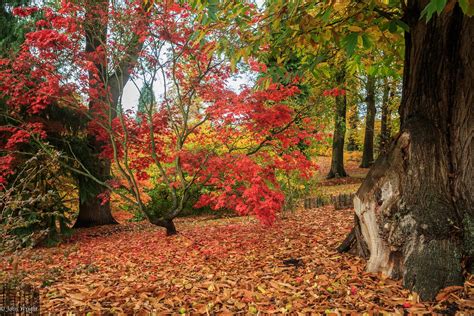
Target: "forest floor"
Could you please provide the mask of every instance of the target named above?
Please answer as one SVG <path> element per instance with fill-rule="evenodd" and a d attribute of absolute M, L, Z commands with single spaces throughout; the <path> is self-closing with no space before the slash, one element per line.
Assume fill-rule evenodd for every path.
<path fill-rule="evenodd" d="M 353 222 L 353 210 L 336 210 L 332 206 L 284 213 L 272 227 L 263 227 L 251 217 L 216 218 L 212 216 L 187 217 L 176 220 L 179 235 L 167 238 L 163 230 L 146 223 L 126 222 L 124 214 L 117 214 L 122 223 L 118 225 L 78 230 L 69 240 L 55 247 L 29 250 L 21 254 L 0 259 L 0 280 L 13 276 L 40 287 L 41 313 L 71 311 L 89 315 L 113 313 L 134 314 L 146 314 L 155 311 L 159 314 L 194 314 L 321 313 L 378 312 L 411 313 L 453 313 L 474 314 L 474 279 L 471 275 L 463 286 L 447 288 L 439 294 L 435 302 L 420 303 L 416 294 L 403 289 L 399 282 L 365 272 L 365 260 L 348 254 L 338 254 L 335 249 L 350 230 Z M 361 182 L 346 183 L 342 180 L 325 186 L 349 190 Z M 355 165 L 353 171 L 348 167 L 349 174 L 364 174 Z M 321 174 L 325 172 L 323 164 Z"/>

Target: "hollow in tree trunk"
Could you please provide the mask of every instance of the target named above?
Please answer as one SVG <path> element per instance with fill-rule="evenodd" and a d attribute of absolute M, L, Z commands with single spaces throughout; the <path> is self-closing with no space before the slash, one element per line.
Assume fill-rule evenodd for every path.
<path fill-rule="evenodd" d="M 463 271 L 472 271 L 474 248 L 474 155 L 472 142 L 474 133 L 474 41 L 474 19 L 464 15 L 457 4 L 452 9 L 435 16 L 427 23 L 419 15 L 427 1 L 408 1 L 405 19 L 411 30 L 405 35 L 406 53 L 402 100 L 400 110 L 401 130 L 386 154 L 378 158 L 357 193 L 354 201 L 361 232 L 370 252 L 367 268 L 369 272 L 381 272 L 393 278 L 402 278 L 404 286 L 419 293 L 423 300 L 433 299 L 439 290 L 447 286 L 462 284 L 464 279 Z"/>
<path fill-rule="evenodd" d="M 338 178 L 347 176 L 346 172 L 344 168 L 344 161 L 343 157 L 344 151 L 344 144 L 346 128 L 346 94 L 342 95 L 335 96 L 336 109 L 335 114 L 335 125 L 333 137 L 332 155 L 331 166 L 330 170 L 327 176 L 328 179 L 333 178 Z M 344 70 L 343 72 L 338 73 L 336 79 L 339 87 L 344 84 L 345 76 Z"/>
<path fill-rule="evenodd" d="M 363 154 L 360 168 L 367 168 L 371 166 L 373 162 L 374 158 L 374 137 L 375 117 L 376 113 L 375 96 L 375 76 L 369 75 L 367 79 L 366 92 L 367 93 L 366 100 L 367 105 L 366 122 L 365 133 L 364 137 Z"/>

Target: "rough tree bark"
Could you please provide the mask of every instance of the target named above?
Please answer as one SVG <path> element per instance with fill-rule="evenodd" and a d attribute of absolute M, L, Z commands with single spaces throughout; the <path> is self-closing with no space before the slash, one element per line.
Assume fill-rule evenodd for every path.
<path fill-rule="evenodd" d="M 366 100 L 367 105 L 366 122 L 365 133 L 364 137 L 363 154 L 360 168 L 366 168 L 370 167 L 373 163 L 374 159 L 374 131 L 376 110 L 375 99 L 375 76 L 369 75 L 367 79 L 366 92 L 367 93 Z"/>
<path fill-rule="evenodd" d="M 97 195 L 107 190 L 99 184 L 83 177 L 79 176 L 78 186 L 79 192 L 79 213 L 74 228 L 85 227 L 90 227 L 109 224 L 117 224 L 111 213 L 111 208 L 109 202 L 102 204 Z M 85 53 L 92 53 L 96 51 L 97 47 L 107 42 L 107 22 L 104 20 L 99 12 L 108 8 L 108 0 L 88 0 L 84 2 L 86 7 L 85 42 L 86 42 Z M 107 180 L 110 176 L 110 163 L 104 160 L 97 158 L 102 146 L 93 135 L 88 135 L 88 154 L 85 158 L 87 160 L 91 159 L 95 161 L 94 166 L 91 171 L 95 177 L 102 181 Z M 102 63 L 97 63 L 96 66 L 99 71 L 99 77 L 106 85 L 107 71 L 107 63 L 105 59 Z M 96 100 L 90 99 L 89 110 L 93 115 Z M 93 72 L 89 72 L 89 77 L 92 81 L 94 75 Z"/>
<path fill-rule="evenodd" d="M 78 181 L 80 201 L 79 206 L 79 214 L 74 227 L 89 227 L 110 224 L 117 224 L 112 215 L 109 201 L 103 205 L 96 195 L 104 192 L 106 189 L 96 182 L 84 179 Z M 110 92 L 110 99 L 104 101 L 110 104 L 110 111 L 111 119 L 115 118 L 119 110 L 120 97 L 124 88 L 128 81 L 130 76 L 129 71 L 130 66 L 136 62 L 139 53 L 142 49 L 143 45 L 132 33 L 132 38 L 129 47 L 129 52 L 110 74 L 107 70 L 107 60 L 95 65 L 99 70 L 99 77 Z M 108 8 L 109 4 L 109 0 L 89 0 L 85 1 L 88 11 L 86 14 L 85 37 L 86 45 L 85 50 L 87 54 L 93 52 L 101 45 L 107 42 L 107 20 L 103 18 L 97 12 Z M 95 139 L 94 135 L 89 135 L 88 144 L 91 155 L 85 159 L 93 159 L 98 166 L 90 170 L 99 180 L 104 181 L 110 178 L 110 161 L 100 160 L 97 156 L 101 151 L 102 145 Z M 90 101 L 89 108 L 92 117 L 94 109 L 94 100 Z M 92 72 L 88 75 L 92 78 Z"/>
<path fill-rule="evenodd" d="M 474 155 L 472 142 L 474 133 L 474 19 L 464 15 L 457 4 L 450 10 L 445 10 L 440 16 L 436 15 L 427 23 L 419 16 L 427 1 L 408 1 L 405 19 L 411 30 L 405 35 L 406 53 L 402 100 L 400 110 L 401 130 L 386 155 L 379 157 L 358 191 L 354 200 L 356 213 L 359 220 L 361 232 L 370 252 L 367 270 L 373 272 L 381 272 L 393 278 L 402 278 L 404 286 L 419 293 L 422 299 L 431 300 L 442 287 L 462 284 L 465 270 L 472 272 L 474 248 Z"/>
<path fill-rule="evenodd" d="M 335 178 L 346 177 L 347 174 L 344 168 L 344 161 L 343 157 L 344 151 L 344 145 L 346 129 L 346 94 L 335 97 L 336 108 L 335 115 L 335 124 L 333 138 L 332 154 L 331 167 L 329 172 L 327 176 L 328 179 Z M 336 76 L 336 81 L 339 87 L 343 85 L 345 81 L 345 71 L 340 71 Z"/>
<path fill-rule="evenodd" d="M 393 91 L 390 90 L 390 87 L 387 79 L 385 77 L 384 82 L 384 86 L 382 102 L 381 117 L 381 129 L 380 134 L 379 153 L 381 154 L 385 153 L 387 149 L 390 142 L 391 135 L 390 116 L 391 116 L 390 101 L 393 95 Z"/>

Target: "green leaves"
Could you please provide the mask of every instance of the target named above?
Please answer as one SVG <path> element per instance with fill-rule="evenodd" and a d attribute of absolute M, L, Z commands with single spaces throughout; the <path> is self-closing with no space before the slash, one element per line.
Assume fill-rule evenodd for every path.
<path fill-rule="evenodd" d="M 464 13 L 465 14 L 470 17 L 474 16 L 474 0 L 459 0 L 459 4 L 461 8 Z"/>
<path fill-rule="evenodd" d="M 218 0 L 210 0 L 207 7 L 208 9 L 208 16 L 210 20 L 214 22 L 215 21 L 218 19 L 216 14 L 218 10 L 219 2 Z"/>
<path fill-rule="evenodd" d="M 426 22 L 428 22 L 431 18 L 435 12 L 439 15 L 444 9 L 446 5 L 447 1 L 448 0 L 431 0 L 429 4 L 425 7 L 421 13 L 420 18 L 420 19 L 426 16 Z"/>
<path fill-rule="evenodd" d="M 426 17 L 426 23 L 430 20 L 435 12 L 440 15 L 442 11 L 446 8 L 447 4 L 447 0 L 431 0 L 421 13 L 420 18 Z M 458 0 L 459 5 L 462 9 L 463 13 L 470 17 L 474 16 L 474 0 Z M 454 3 L 450 3 L 448 10 L 452 9 Z"/>
<path fill-rule="evenodd" d="M 357 46 L 359 34 L 358 32 L 351 32 L 345 37 L 343 39 L 341 43 L 344 48 L 349 56 L 353 55 L 355 50 Z"/>

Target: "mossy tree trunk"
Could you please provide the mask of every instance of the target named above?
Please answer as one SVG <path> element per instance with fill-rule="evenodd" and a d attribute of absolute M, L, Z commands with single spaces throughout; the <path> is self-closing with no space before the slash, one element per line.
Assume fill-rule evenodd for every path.
<path fill-rule="evenodd" d="M 405 19 L 411 30 L 406 35 L 406 55 L 402 100 L 400 110 L 401 130 L 386 154 L 379 157 L 355 196 L 355 209 L 364 241 L 368 246 L 370 253 L 367 269 L 371 272 L 381 272 L 393 278 L 402 278 L 404 286 L 419 293 L 422 299 L 431 300 L 442 287 L 463 284 L 465 270 L 472 272 L 472 263 L 474 251 L 474 148 L 472 143 L 474 132 L 474 19 L 464 15 L 457 4 L 453 8 L 433 17 L 427 24 L 419 15 L 428 1 L 408 1 Z"/>

